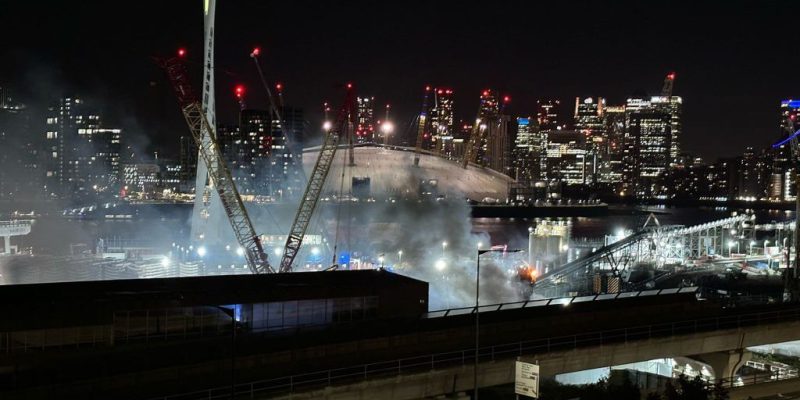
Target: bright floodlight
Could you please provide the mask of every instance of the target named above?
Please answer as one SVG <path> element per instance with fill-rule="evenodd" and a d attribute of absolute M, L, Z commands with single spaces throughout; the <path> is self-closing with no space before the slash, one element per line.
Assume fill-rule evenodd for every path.
<path fill-rule="evenodd" d="M 734 246 L 735 243 L 733 241 L 729 241 L 728 243 L 728 247 L 730 248 Z"/>
<path fill-rule="evenodd" d="M 197 250 L 197 254 L 201 257 L 203 257 L 205 256 L 207 252 L 205 247 L 203 246 L 199 246 Z"/>
<path fill-rule="evenodd" d="M 244 255 L 244 248 L 240 247 L 238 247 L 236 251 L 237 255 L 242 256 Z"/>
<path fill-rule="evenodd" d="M 562 246 L 562 251 L 563 251 L 567 252 L 565 251 L 569 250 L 569 246 L 566 244 Z"/>
<path fill-rule="evenodd" d="M 313 247 L 311 251 L 312 255 L 314 255 L 315 256 L 320 254 L 320 249 L 317 247 Z"/>
<path fill-rule="evenodd" d="M 617 230 L 616 236 L 619 238 L 623 238 L 625 237 L 625 233 L 624 229 L 621 228 Z"/>
<path fill-rule="evenodd" d="M 392 123 L 388 121 L 385 121 L 381 126 L 381 130 L 385 133 L 392 133 L 394 129 L 394 127 Z"/>
<path fill-rule="evenodd" d="M 169 267 L 171 262 L 170 261 L 169 257 L 165 256 L 164 256 L 161 261 L 161 265 L 166 268 L 167 267 Z"/>
<path fill-rule="evenodd" d="M 442 259 L 438 259 L 435 264 L 435 268 L 439 271 L 443 271 L 447 266 L 445 261 Z"/>
<path fill-rule="evenodd" d="M 277 256 L 280 256 L 282 252 L 280 248 L 276 247 L 274 250 L 274 254 Z"/>
<path fill-rule="evenodd" d="M 328 131 L 332 128 L 332 123 L 329 121 L 325 121 L 323 124 L 323 130 Z"/>

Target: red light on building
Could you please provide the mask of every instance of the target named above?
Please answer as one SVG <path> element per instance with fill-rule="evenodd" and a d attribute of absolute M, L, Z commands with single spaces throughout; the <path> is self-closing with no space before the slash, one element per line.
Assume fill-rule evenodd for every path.
<path fill-rule="evenodd" d="M 179 48 L 177 51 L 178 58 L 179 57 L 184 57 L 186 54 L 186 49 L 182 48 Z"/>
<path fill-rule="evenodd" d="M 353 87 L 352 83 L 347 83 L 346 87 L 348 88 L 346 89 L 352 89 L 352 85 Z"/>
<path fill-rule="evenodd" d="M 503 100 L 505 103 L 509 103 L 511 99 L 510 96 L 504 96 Z"/>
<path fill-rule="evenodd" d="M 284 86 L 280 83 L 277 83 L 276 85 L 276 89 L 279 91 L 281 91 L 283 87 Z"/>
<path fill-rule="evenodd" d="M 260 54 L 260 49 L 259 47 L 254 47 L 251 53 L 251 56 L 259 56 Z"/>
<path fill-rule="evenodd" d="M 245 87 L 242 85 L 236 85 L 235 88 L 235 96 L 240 99 L 244 96 L 245 92 Z"/>
<path fill-rule="evenodd" d="M 489 90 L 484 90 L 482 94 L 484 97 L 489 96 Z"/>
<path fill-rule="evenodd" d="M 430 86 L 426 86 L 425 89 L 426 91 L 430 91 L 431 89 L 431 87 Z"/>
<path fill-rule="evenodd" d="M 669 73 L 667 77 L 669 78 L 667 79 L 674 80 L 676 76 L 675 72 L 670 72 L 672 73 Z"/>

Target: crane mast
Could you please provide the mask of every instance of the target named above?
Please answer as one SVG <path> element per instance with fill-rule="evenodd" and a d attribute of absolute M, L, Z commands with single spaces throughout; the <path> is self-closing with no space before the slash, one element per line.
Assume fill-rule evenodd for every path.
<path fill-rule="evenodd" d="M 336 121 L 331 128 L 327 131 L 318 157 L 308 181 L 307 185 L 286 242 L 282 256 L 279 272 L 290 272 L 294 260 L 298 253 L 313 213 L 322 191 L 342 135 L 346 134 L 352 139 L 353 120 L 355 113 L 353 105 L 354 100 L 352 84 L 348 84 L 344 102 L 339 111 Z"/>
<path fill-rule="evenodd" d="M 220 199 L 238 242 L 242 248 L 250 270 L 255 274 L 274 272 L 271 268 L 259 237 L 256 233 L 217 143 L 214 127 L 209 124 L 201 105 L 195 96 L 190 84 L 186 68 L 179 56 L 160 62 L 161 67 L 165 70 L 176 93 L 180 107 L 202 159 L 207 166 L 209 178 Z M 183 49 L 178 54 L 183 55 Z"/>
<path fill-rule="evenodd" d="M 426 86 L 422 105 L 422 109 L 418 119 L 418 128 L 416 141 L 415 146 L 414 162 L 414 166 L 419 166 L 420 156 L 424 139 L 424 133 L 426 128 L 429 96 L 431 90 L 431 86 Z"/>

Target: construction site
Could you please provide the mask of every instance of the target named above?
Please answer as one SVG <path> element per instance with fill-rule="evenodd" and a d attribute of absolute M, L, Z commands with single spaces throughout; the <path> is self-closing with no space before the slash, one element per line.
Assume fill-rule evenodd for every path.
<path fill-rule="evenodd" d="M 250 53 L 268 101 L 270 123 L 284 134 L 281 141 L 290 151 L 302 154 L 297 201 L 260 203 L 244 191 L 221 151 L 215 113 L 214 24 L 216 1 L 204 2 L 203 83 L 192 83 L 192 71 L 199 63 L 182 47 L 172 56 L 154 59 L 170 84 L 197 152 L 193 204 L 182 209 L 186 224 L 163 220 L 162 233 L 136 238 L 97 234 L 87 243 L 70 248 L 67 255 L 45 255 L 10 247 L 10 237 L 30 234 L 34 222 L 20 219 L 0 225 L 5 245 L 0 284 L 247 274 L 280 274 L 297 272 L 384 269 L 431 282 L 431 308 L 448 308 L 468 305 L 478 273 L 475 265 L 483 261 L 487 302 L 525 301 L 533 297 L 554 297 L 655 288 L 658 284 L 697 285 L 684 277 L 687 266 L 696 266 L 689 273 L 705 275 L 728 271 L 732 263 L 746 273 L 774 278 L 779 288 L 789 290 L 779 270 L 788 270 L 791 244 L 794 240 L 788 221 L 757 229 L 754 220 L 742 215 L 709 222 L 713 227 L 672 225 L 636 226 L 611 238 L 575 238 L 569 219 L 540 219 L 528 221 L 528 235 L 499 242 L 486 232 L 476 231 L 470 221 L 470 204 L 507 204 L 514 180 L 483 159 L 504 116 L 502 111 L 511 98 L 488 90 L 483 92 L 479 111 L 465 143 L 445 143 L 431 123 L 429 104 L 450 90 L 424 87 L 421 112 L 414 119 L 416 138 L 412 146 L 388 145 L 384 131 L 383 142 L 365 140 L 354 82 L 339 87 L 340 102 L 326 106 L 321 145 L 304 149 L 290 136 L 281 86 L 263 73 L 258 46 Z M 100 219 L 125 222 L 139 212 L 123 204 L 107 204 L 63 211 L 65 217 L 78 219 L 99 214 Z M 699 230 L 713 229 L 732 232 L 726 237 L 719 232 L 712 238 L 692 239 Z M 670 99 L 674 73 L 666 77 L 663 93 Z M 244 111 L 244 87 L 236 86 L 236 95 Z"/>

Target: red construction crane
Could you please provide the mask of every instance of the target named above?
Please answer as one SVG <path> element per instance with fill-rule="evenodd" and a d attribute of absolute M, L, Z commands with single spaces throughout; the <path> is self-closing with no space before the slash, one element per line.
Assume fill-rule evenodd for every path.
<path fill-rule="evenodd" d="M 181 109 L 183 113 L 201 157 L 206 165 L 213 186 L 220 198 L 223 207 L 239 244 L 242 248 L 249 267 L 252 272 L 256 274 L 274 272 L 269 263 L 259 237 L 256 233 L 242 201 L 220 149 L 215 139 L 215 128 L 209 124 L 198 100 L 193 91 L 183 58 L 186 54 L 185 49 L 179 49 L 178 56 L 165 60 L 157 60 L 161 67 L 165 70 L 174 89 Z"/>
<path fill-rule="evenodd" d="M 339 110 L 336 121 L 327 132 L 318 157 L 309 179 L 284 248 L 279 270 L 281 272 L 291 272 L 292 264 L 297 255 L 328 175 L 341 138 L 343 134 L 352 137 L 352 133 L 355 123 L 355 101 L 353 85 L 348 83 L 345 99 Z"/>

